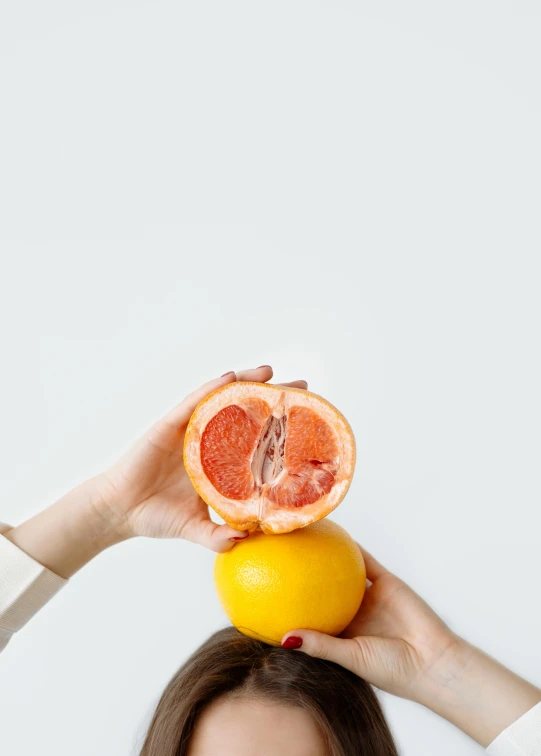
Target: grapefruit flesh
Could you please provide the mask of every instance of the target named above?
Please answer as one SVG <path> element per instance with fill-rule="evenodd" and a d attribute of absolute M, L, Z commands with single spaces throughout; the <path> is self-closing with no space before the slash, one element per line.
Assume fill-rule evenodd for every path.
<path fill-rule="evenodd" d="M 196 489 L 203 499 L 233 527 L 243 530 L 260 529 L 267 533 L 283 533 L 302 527 L 324 517 L 340 503 L 351 481 L 355 460 L 355 446 L 352 432 L 344 417 L 324 399 L 310 392 L 262 384 L 236 382 L 220 389 L 209 396 L 196 408 L 186 432 L 184 456 L 185 466 Z"/>

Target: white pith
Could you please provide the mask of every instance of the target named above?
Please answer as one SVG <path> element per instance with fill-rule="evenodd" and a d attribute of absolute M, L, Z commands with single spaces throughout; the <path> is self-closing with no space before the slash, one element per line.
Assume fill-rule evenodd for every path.
<path fill-rule="evenodd" d="M 274 410 L 280 414 L 271 413 L 265 425 L 262 430 L 260 438 L 251 461 L 251 470 L 255 485 L 259 493 L 259 503 L 258 520 L 262 520 L 263 514 L 265 497 L 260 494 L 268 486 L 272 486 L 279 482 L 284 473 L 284 457 L 285 451 L 287 415 L 284 408 L 282 405 Z"/>

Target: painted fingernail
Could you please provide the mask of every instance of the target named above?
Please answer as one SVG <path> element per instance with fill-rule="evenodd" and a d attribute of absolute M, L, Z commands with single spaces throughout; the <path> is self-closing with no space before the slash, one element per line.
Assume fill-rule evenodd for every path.
<path fill-rule="evenodd" d="M 293 650 L 301 648 L 303 642 L 302 638 L 295 636 L 290 636 L 282 642 L 282 647 L 286 649 L 291 649 Z"/>
<path fill-rule="evenodd" d="M 235 372 L 234 371 L 230 371 L 225 373 L 220 377 L 224 377 L 235 374 Z"/>
<path fill-rule="evenodd" d="M 234 537 L 228 539 L 233 542 L 244 540 L 248 537 L 248 534 L 246 534 L 246 535 L 238 537 Z"/>

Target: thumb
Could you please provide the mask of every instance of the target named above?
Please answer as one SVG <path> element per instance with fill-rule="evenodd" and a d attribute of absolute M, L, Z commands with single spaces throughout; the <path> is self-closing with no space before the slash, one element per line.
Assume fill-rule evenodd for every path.
<path fill-rule="evenodd" d="M 362 657 L 357 639 L 345 639 L 335 637 L 311 630 L 300 630 L 288 633 L 282 640 L 282 647 L 296 650 L 300 650 L 310 656 L 334 662 L 362 677 L 363 668 Z"/>
<path fill-rule="evenodd" d="M 199 523 L 198 524 L 197 532 L 192 534 L 188 538 L 215 552 L 223 553 L 233 548 L 235 544 L 249 536 L 249 532 L 236 530 L 227 525 L 221 525 L 214 523 L 209 519 Z"/>
<path fill-rule="evenodd" d="M 300 630 L 287 633 L 282 640 L 282 647 L 299 650 L 313 657 L 334 662 L 373 684 L 378 684 L 378 680 L 383 676 L 389 640 L 373 636 L 360 636 L 349 639 L 330 636 L 319 632 L 308 630 Z"/>

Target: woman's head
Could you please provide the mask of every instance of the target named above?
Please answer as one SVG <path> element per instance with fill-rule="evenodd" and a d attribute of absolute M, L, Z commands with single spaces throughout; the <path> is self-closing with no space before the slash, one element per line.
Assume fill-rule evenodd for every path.
<path fill-rule="evenodd" d="M 183 666 L 172 679 L 160 699 L 140 756 L 251 756 L 255 753 L 268 756 L 397 756 L 397 751 L 375 694 L 365 681 L 333 663 L 271 646 L 245 636 L 231 627 L 214 634 Z"/>

